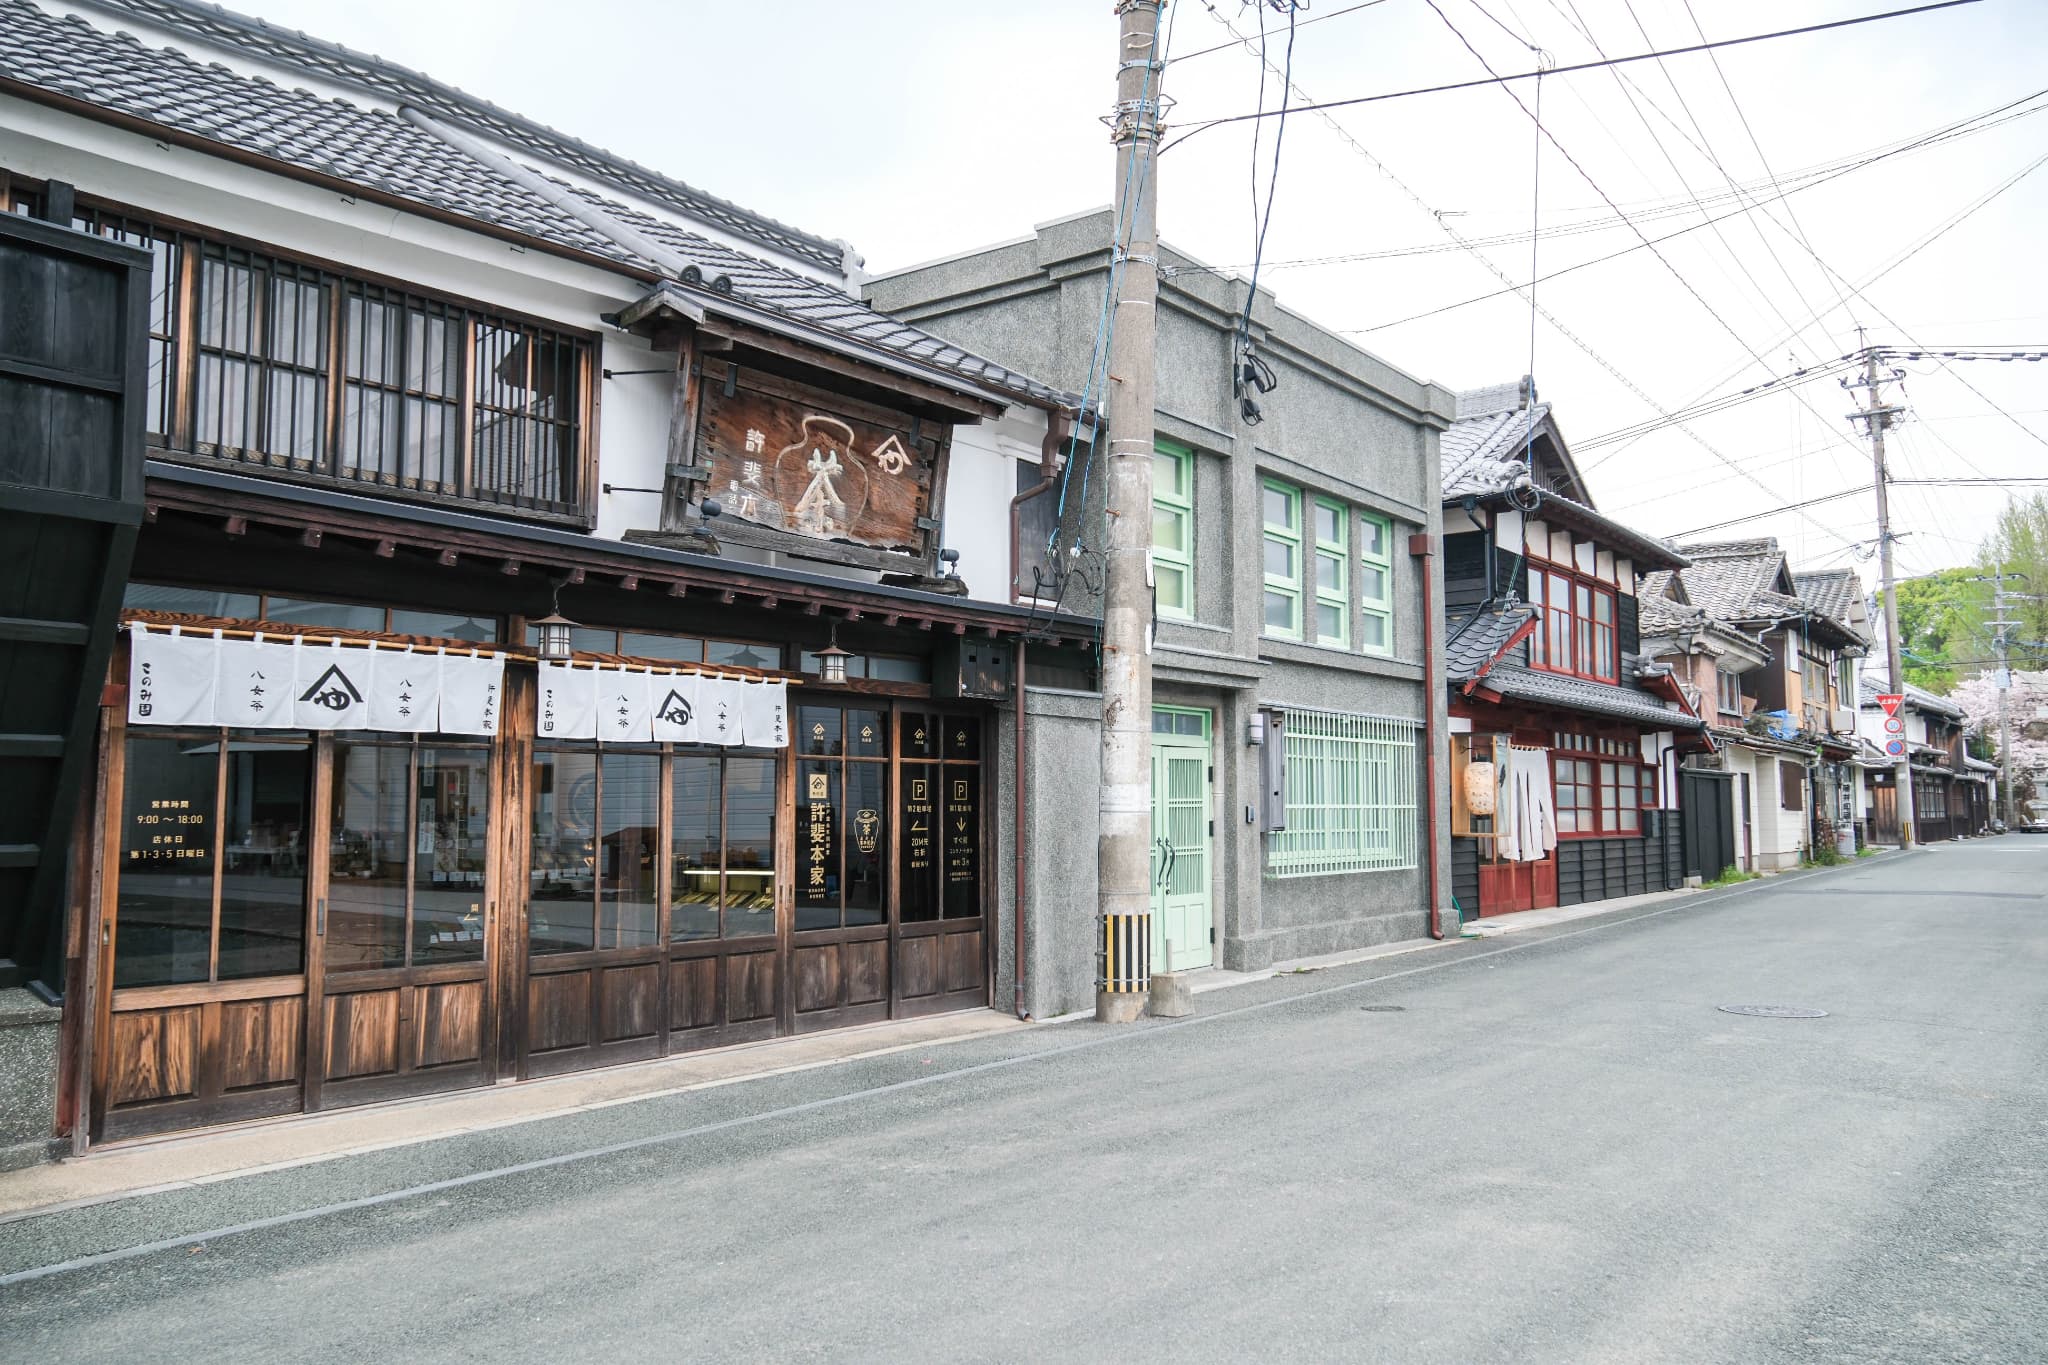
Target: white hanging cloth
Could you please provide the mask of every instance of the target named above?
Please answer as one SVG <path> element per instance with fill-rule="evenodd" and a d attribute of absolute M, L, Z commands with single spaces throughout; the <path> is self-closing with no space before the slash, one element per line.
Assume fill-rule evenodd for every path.
<path fill-rule="evenodd" d="M 642 670 L 597 669 L 597 730 L 600 741 L 615 743 L 646 742 L 650 737 L 650 681 L 648 673 Z"/>
<path fill-rule="evenodd" d="M 1555 848 L 1557 840 L 1549 750 L 1508 746 L 1508 771 L 1503 794 L 1503 814 L 1497 818 L 1497 828 L 1502 828 L 1501 856 L 1517 861 L 1539 861 Z"/>
<path fill-rule="evenodd" d="M 699 679 L 699 742 L 731 747 L 742 743 L 741 689 L 748 685 L 735 679 L 706 676 Z"/>
<path fill-rule="evenodd" d="M 656 742 L 699 743 L 699 679 L 697 675 L 687 673 L 654 674 L 648 678 L 651 735 Z"/>
<path fill-rule="evenodd" d="M 503 656 L 443 651 L 439 660 L 439 729 L 446 733 L 489 736 L 498 733 L 502 706 Z"/>
<path fill-rule="evenodd" d="M 295 645 L 298 655 L 296 680 L 293 687 L 292 723 L 297 729 L 338 730 L 370 728 L 368 699 L 373 648 L 345 647 L 338 642 L 311 644 L 299 639 Z"/>
<path fill-rule="evenodd" d="M 153 631 L 138 623 L 132 627 L 128 720 L 137 725 L 208 725 L 212 724 L 219 641 L 218 635 L 188 636 L 175 627 Z M 288 695 L 289 680 L 279 691 L 280 698 Z"/>
<path fill-rule="evenodd" d="M 566 663 L 542 662 L 538 669 L 537 734 L 540 739 L 597 739 L 597 671 L 589 668 L 577 669 Z"/>
<path fill-rule="evenodd" d="M 216 683 L 212 703 L 212 724 L 236 728 L 293 728 L 295 724 L 299 653 L 294 638 L 266 638 L 260 635 L 250 640 L 220 639 L 217 646 Z"/>
<path fill-rule="evenodd" d="M 441 658 L 436 652 L 382 649 L 373 651 L 370 673 L 369 728 L 402 733 L 425 733 L 441 728 Z"/>
<path fill-rule="evenodd" d="M 786 682 L 757 682 L 741 683 L 741 727 L 744 744 L 754 747 L 783 748 L 789 743 Z"/>

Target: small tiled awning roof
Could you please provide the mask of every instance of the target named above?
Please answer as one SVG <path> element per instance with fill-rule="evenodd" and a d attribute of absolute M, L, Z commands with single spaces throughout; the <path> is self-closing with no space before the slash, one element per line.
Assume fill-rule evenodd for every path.
<path fill-rule="evenodd" d="M 1447 623 L 1446 644 L 1447 675 L 1451 681 L 1461 683 L 1483 674 L 1520 628 L 1534 616 L 1534 609 L 1524 604 L 1512 606 L 1495 605 L 1471 609 L 1453 615 Z"/>
<path fill-rule="evenodd" d="M 1479 687 L 1506 698 L 1635 722 L 1646 726 L 1683 730 L 1704 730 L 1704 722 L 1632 688 L 1534 670 L 1518 664 L 1502 663 L 1488 672 Z"/>

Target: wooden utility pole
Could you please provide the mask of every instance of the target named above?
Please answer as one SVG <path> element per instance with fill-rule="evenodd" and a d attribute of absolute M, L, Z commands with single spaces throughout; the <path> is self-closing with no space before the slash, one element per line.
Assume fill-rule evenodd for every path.
<path fill-rule="evenodd" d="M 1892 536 L 1888 505 L 1888 477 L 1885 454 L 1884 432 L 1905 409 L 1881 404 L 1877 349 L 1864 347 L 1865 371 L 1861 387 L 1868 390 L 1867 407 L 1851 414 L 1851 420 L 1865 422 L 1872 448 L 1879 546 L 1880 575 L 1887 648 L 1890 692 L 1904 694 L 1906 689 L 1902 665 L 1902 648 L 1899 632 Z M 1910 746 L 1904 727 L 1905 704 L 1899 705 L 1902 724 L 1898 734 L 1902 747 L 1895 766 L 1896 801 L 1902 849 L 1914 843 L 1915 817 Z"/>
<path fill-rule="evenodd" d="M 1151 518 L 1155 396 L 1155 306 L 1157 290 L 1156 166 L 1162 66 L 1157 49 L 1164 0 L 1118 0 L 1117 99 L 1110 120 L 1116 152 L 1116 215 L 1111 261 L 1114 302 L 1105 407 L 1110 440 L 1106 486 L 1106 550 L 1101 669 L 1103 749 L 1099 813 L 1098 886 L 1102 964 L 1097 996 L 1097 1019 L 1128 1023 L 1143 1014 L 1150 986 L 1151 894 Z"/>

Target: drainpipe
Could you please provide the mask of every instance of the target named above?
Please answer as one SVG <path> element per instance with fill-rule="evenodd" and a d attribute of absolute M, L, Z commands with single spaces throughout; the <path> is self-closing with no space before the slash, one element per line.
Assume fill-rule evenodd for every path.
<path fill-rule="evenodd" d="M 528 167 L 473 134 L 448 125 L 410 105 L 401 105 L 397 113 L 402 119 L 517 184 L 623 248 L 667 271 L 675 279 L 701 280 L 705 286 L 722 292 L 730 288 L 729 278 L 709 272 L 677 250 L 659 242 Z M 701 311 L 691 321 L 702 322 Z"/>
<path fill-rule="evenodd" d="M 1010 501 L 1010 579 L 1014 598 L 1021 594 L 1021 524 L 1022 504 L 1045 494 L 1051 489 L 1058 474 L 1058 452 L 1072 426 L 1072 419 L 1064 414 L 1054 414 L 1048 422 L 1047 432 L 1041 448 L 1041 478 L 1039 483 L 1016 494 Z"/>
<path fill-rule="evenodd" d="M 1014 1012 L 1021 1021 L 1030 1018 L 1024 1004 L 1026 977 L 1026 898 L 1028 887 L 1026 856 L 1026 802 L 1028 790 L 1025 756 L 1026 735 L 1025 692 L 1027 641 L 1021 635 L 1017 642 L 1013 699 L 1014 709 L 1014 852 Z"/>
<path fill-rule="evenodd" d="M 1425 835 L 1427 844 L 1429 901 L 1426 924 L 1432 940 L 1446 937 L 1439 916 L 1441 904 L 1441 868 L 1438 852 L 1436 794 L 1436 757 L 1439 737 L 1434 708 L 1441 699 L 1437 665 L 1439 627 L 1434 603 L 1433 580 L 1435 546 L 1433 538 L 1426 532 L 1410 535 L 1408 552 L 1422 563 L 1423 634 L 1425 649 L 1425 793 Z"/>

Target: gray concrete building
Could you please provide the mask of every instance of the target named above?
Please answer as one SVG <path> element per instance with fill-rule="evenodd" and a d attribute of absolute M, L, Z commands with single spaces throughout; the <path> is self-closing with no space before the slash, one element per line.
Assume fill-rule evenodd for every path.
<path fill-rule="evenodd" d="M 1437 645 L 1429 603 L 1441 601 L 1438 436 L 1456 413 L 1453 393 L 1408 375 L 1258 292 L 1245 332 L 1259 383 L 1243 385 L 1245 283 L 1164 247 L 1159 301 L 1154 523 L 1154 967 L 1245 969 L 1423 935 L 1449 894 L 1432 892 L 1431 859 L 1448 860 L 1441 782 L 1431 814 L 1427 765 L 1443 733 L 1444 694 L 1425 685 L 1428 657 Z M 1112 215 L 1106 208 L 1041 225 L 1030 237 L 870 279 L 865 293 L 875 308 L 1076 392 L 1100 394 L 1104 377 L 1090 373 L 1111 265 Z M 1030 668 L 1025 703 L 1025 1006 L 1041 1017 L 1089 1005 L 1095 980 L 1094 902 L 1099 700 L 1089 670 Z M 1103 476 L 1100 458 L 1078 443 L 1059 467 L 1019 464 L 1014 598 L 1098 612 Z"/>

